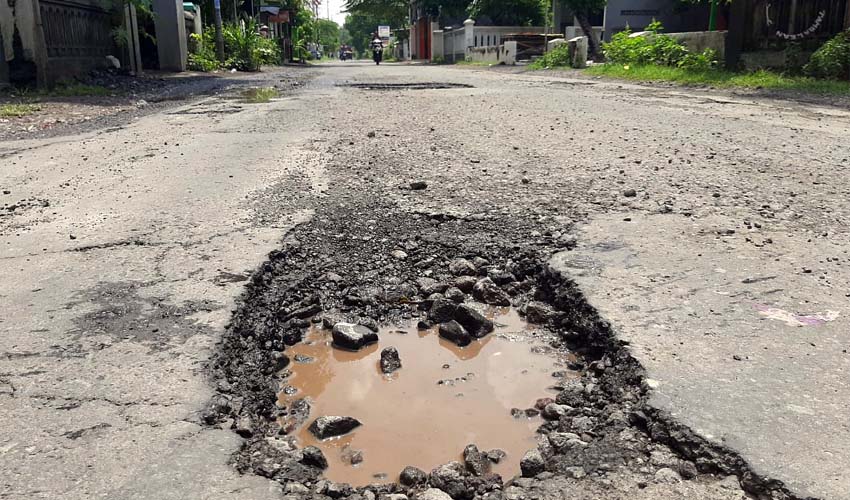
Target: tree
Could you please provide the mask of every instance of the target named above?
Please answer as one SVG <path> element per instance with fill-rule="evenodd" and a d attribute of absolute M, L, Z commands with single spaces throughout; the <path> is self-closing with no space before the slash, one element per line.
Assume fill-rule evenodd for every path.
<path fill-rule="evenodd" d="M 346 11 L 353 15 L 361 15 L 369 18 L 377 22 L 370 31 L 370 33 L 377 30 L 378 24 L 387 25 L 394 29 L 404 29 L 407 25 L 409 9 L 409 2 L 406 0 L 347 0 L 345 5 Z"/>
<path fill-rule="evenodd" d="M 364 54 L 371 40 L 370 35 L 377 29 L 378 21 L 371 15 L 360 13 L 351 13 L 346 18 L 343 29 L 348 32 L 351 41 L 350 42 L 352 46 L 358 54 Z"/>
<path fill-rule="evenodd" d="M 525 26 L 542 25 L 545 19 L 544 3 L 539 0 L 474 0 L 469 7 L 469 14 L 472 19 L 477 19 L 485 16 L 491 20 L 494 25 L 505 26 Z"/>
<path fill-rule="evenodd" d="M 592 26 L 589 20 L 589 16 L 604 9 L 608 0 L 562 0 L 563 4 L 574 14 L 583 32 L 588 39 L 588 48 L 589 56 L 593 59 L 597 59 L 599 52 L 599 47 L 594 36 Z"/>
<path fill-rule="evenodd" d="M 335 52 L 339 49 L 340 43 L 340 27 L 336 22 L 324 19 L 318 19 L 317 24 L 319 43 L 323 48 L 325 53 Z"/>

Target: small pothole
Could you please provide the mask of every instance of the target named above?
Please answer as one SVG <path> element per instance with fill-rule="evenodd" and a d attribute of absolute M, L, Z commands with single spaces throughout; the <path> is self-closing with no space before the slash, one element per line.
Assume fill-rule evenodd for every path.
<path fill-rule="evenodd" d="M 456 83 L 438 82 L 404 83 L 386 83 L 375 82 L 371 83 L 342 83 L 335 86 L 342 87 L 354 88 L 362 90 L 434 90 L 453 89 L 474 88 L 474 86 L 467 84 Z"/>
<path fill-rule="evenodd" d="M 355 352 L 334 347 L 330 330 L 313 326 L 303 342 L 286 350 L 292 362 L 279 403 L 284 408 L 301 408 L 282 421 L 284 428 L 295 435 L 301 447 L 316 446 L 322 450 L 329 464 L 323 475 L 333 481 L 359 486 L 396 480 L 402 467 L 411 465 L 427 471 L 451 460 L 460 460 L 465 444 L 475 444 L 488 458 L 484 466 L 506 478 L 518 474 L 520 461 L 526 451 L 537 446 L 536 430 L 543 421 L 539 414 L 541 404 L 553 401 L 561 379 L 580 376 L 568 370 L 566 353 L 550 346 L 551 334 L 525 322 L 514 309 L 475 306 L 497 325 L 493 332 L 462 347 L 439 336 L 437 328 L 419 329 L 414 323 L 404 328 L 387 327 L 380 330 L 378 341 Z M 308 428 L 318 416 L 352 416 L 363 424 L 343 436 L 320 440 Z M 393 346 L 399 354 L 402 366 L 390 374 L 383 374 L 380 367 L 381 351 Z M 303 412 L 305 399 L 309 408 L 309 419 Z"/>

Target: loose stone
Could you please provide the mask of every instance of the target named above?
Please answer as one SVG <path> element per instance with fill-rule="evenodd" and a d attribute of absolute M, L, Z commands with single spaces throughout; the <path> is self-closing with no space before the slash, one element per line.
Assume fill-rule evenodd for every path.
<path fill-rule="evenodd" d="M 358 420 L 352 417 L 342 416 L 323 416 L 318 418 L 310 425 L 309 429 L 312 434 L 319 439 L 325 439 L 345 434 L 362 425 Z"/>
<path fill-rule="evenodd" d="M 459 258 L 452 261 L 449 265 L 449 269 L 451 273 L 456 276 L 476 276 L 476 268 L 474 264 L 466 259 Z"/>
<path fill-rule="evenodd" d="M 358 350 L 368 345 L 378 341 L 378 336 L 375 332 L 364 326 L 350 323 L 338 323 L 333 327 L 332 336 L 334 345 L 345 349 Z"/>
<path fill-rule="evenodd" d="M 402 365 L 398 351 L 395 347 L 387 347 L 381 351 L 380 366 L 383 373 L 388 374 L 392 373 L 401 368 Z"/>
<path fill-rule="evenodd" d="M 470 293 L 478 280 L 475 276 L 458 276 L 454 281 L 454 286 L 456 287 L 465 293 Z"/>
<path fill-rule="evenodd" d="M 471 444 L 466 446 L 463 452 L 464 463 L 468 471 L 477 476 L 481 476 L 489 472 L 491 468 L 491 463 L 487 457 L 479 451 L 479 449 L 473 444 Z"/>
<path fill-rule="evenodd" d="M 533 477 L 540 473 L 545 471 L 545 461 L 542 455 L 538 449 L 534 449 L 527 452 L 522 459 L 520 463 L 521 471 L 523 477 Z"/>
<path fill-rule="evenodd" d="M 319 468 L 324 470 L 329 466 L 326 458 L 321 450 L 314 446 L 307 446 L 302 451 L 302 458 L 301 463 Z"/>
<path fill-rule="evenodd" d="M 430 488 L 426 490 L 417 494 L 414 498 L 416 500 L 452 500 L 452 497 L 443 491 L 439 489 L 435 488 Z"/>
<path fill-rule="evenodd" d="M 435 323 L 442 323 L 452 319 L 457 308 L 458 307 L 456 303 L 444 297 L 440 296 L 434 300 L 428 314 L 428 319 Z"/>
<path fill-rule="evenodd" d="M 408 486 L 408 487 L 426 483 L 428 479 L 427 473 L 418 468 L 411 466 L 406 466 L 399 475 L 399 482 L 403 485 Z"/>
<path fill-rule="evenodd" d="M 500 288 L 489 278 L 485 278 L 478 281 L 473 288 L 472 293 L 476 299 L 487 304 L 501 306 L 510 306 L 510 296 Z"/>
<path fill-rule="evenodd" d="M 472 339 L 469 333 L 456 321 L 452 320 L 439 326 L 439 335 L 461 347 L 469 345 Z"/>
<path fill-rule="evenodd" d="M 463 326 L 466 331 L 475 338 L 481 338 L 492 332 L 495 327 L 494 323 L 490 320 L 486 318 L 479 312 L 471 306 L 464 304 L 460 304 L 456 309 L 454 315 L 454 319 Z"/>

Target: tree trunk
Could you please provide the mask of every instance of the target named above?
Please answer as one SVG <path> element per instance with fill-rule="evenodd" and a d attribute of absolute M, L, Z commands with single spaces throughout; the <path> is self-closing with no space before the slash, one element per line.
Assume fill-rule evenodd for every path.
<path fill-rule="evenodd" d="M 599 47 L 594 35 L 592 26 L 589 21 L 587 12 L 578 12 L 574 15 L 578 21 L 581 28 L 588 40 L 588 57 L 595 62 L 599 56 Z"/>

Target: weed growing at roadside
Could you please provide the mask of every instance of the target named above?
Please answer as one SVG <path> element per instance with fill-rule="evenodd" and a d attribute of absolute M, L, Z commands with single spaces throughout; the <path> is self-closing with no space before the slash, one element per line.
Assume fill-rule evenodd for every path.
<path fill-rule="evenodd" d="M 0 104 L 0 117 L 5 118 L 17 118 L 33 114 L 40 111 L 41 107 L 34 104 L 27 104 L 19 103 L 17 104 L 12 103 L 8 104 Z"/>
<path fill-rule="evenodd" d="M 644 29 L 647 33 L 641 36 L 632 36 L 633 31 L 629 28 L 615 34 L 610 42 L 604 43 L 602 48 L 607 62 L 622 65 L 655 65 L 685 68 L 691 70 L 708 70 L 716 65 L 717 55 L 715 51 L 707 49 L 701 53 L 692 53 L 683 45 L 673 38 L 660 33 L 663 28 L 660 22 L 654 21 Z"/>
<path fill-rule="evenodd" d="M 591 67 L 587 70 L 587 74 L 648 82 L 666 81 L 689 85 L 698 85 L 725 88 L 735 87 L 757 89 L 800 91 L 819 94 L 850 95 L 850 83 L 832 80 L 821 80 L 808 77 L 790 76 L 763 70 L 751 73 L 735 73 L 722 70 L 693 70 L 675 67 L 651 65 L 627 65 L 608 64 Z"/>
<path fill-rule="evenodd" d="M 246 90 L 243 94 L 247 102 L 254 103 L 266 103 L 279 96 L 279 91 L 273 87 L 268 87 L 264 88 L 254 88 Z"/>
<path fill-rule="evenodd" d="M 569 48 L 565 43 L 549 51 L 542 57 L 533 62 L 530 66 L 533 69 L 545 69 L 558 67 L 569 66 L 570 62 Z"/>

